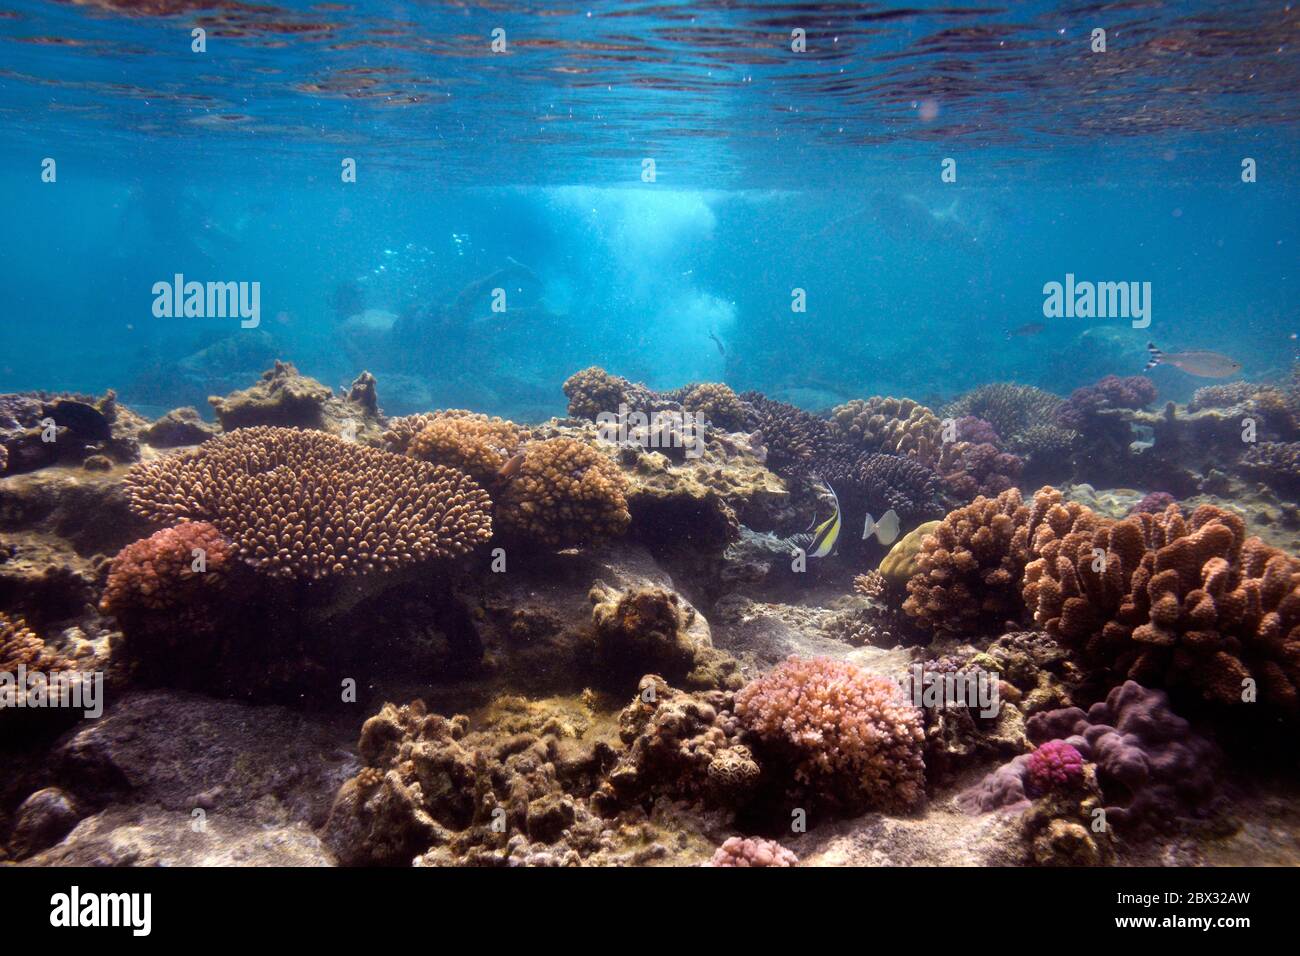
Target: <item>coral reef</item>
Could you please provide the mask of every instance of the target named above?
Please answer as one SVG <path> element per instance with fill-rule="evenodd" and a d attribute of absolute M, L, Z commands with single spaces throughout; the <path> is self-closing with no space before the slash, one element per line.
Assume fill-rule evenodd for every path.
<path fill-rule="evenodd" d="M 462 410 L 447 410 L 424 417 L 424 424 L 404 448 L 405 453 L 414 458 L 462 470 L 485 487 L 491 487 L 508 461 L 517 451 L 524 434 L 517 426 L 506 420 Z"/>
<path fill-rule="evenodd" d="M 1097 764 L 1099 782 L 1107 801 L 1106 822 L 1121 829 L 1161 828 L 1182 819 L 1202 815 L 1214 808 L 1220 757 L 1214 745 L 1192 731 L 1189 724 L 1170 710 L 1167 695 L 1130 681 L 1113 689 L 1104 701 L 1096 703 L 1086 713 L 1075 707 L 1036 715 L 1028 723 L 1029 735 L 1044 748 L 1054 741 L 1074 749 L 1083 759 Z M 1025 772 L 1034 773 L 1033 753 Z"/>
<path fill-rule="evenodd" d="M 904 589 L 909 579 L 918 572 L 917 557 L 921 552 L 924 540 L 941 525 L 941 519 L 923 523 L 898 540 L 881 561 L 878 570 L 890 588 L 897 590 Z"/>
<path fill-rule="evenodd" d="M 1186 520 L 1176 505 L 1160 515 L 1138 513 L 1116 523 L 1074 505 L 1051 504 L 1043 497 L 1042 520 L 1031 525 L 1035 558 L 1024 570 L 1024 601 L 1048 633 L 1083 649 L 1089 660 L 1116 675 L 1170 687 L 1191 687 L 1209 700 L 1232 705 L 1255 699 L 1248 689 L 1258 684 L 1259 698 L 1274 708 L 1294 713 L 1299 705 L 1300 663 L 1295 649 L 1300 638 L 1300 561 L 1254 538 L 1245 539 L 1242 518 L 1209 505 L 1201 505 Z"/>
<path fill-rule="evenodd" d="M 141 440 L 156 448 L 172 448 L 200 444 L 218 434 L 218 429 L 203 420 L 196 409 L 192 407 L 180 407 L 172 410 L 143 429 L 140 433 Z"/>
<path fill-rule="evenodd" d="M 1160 514 L 1166 512 L 1169 507 L 1176 504 L 1176 500 L 1169 492 L 1158 491 L 1146 494 L 1131 508 L 1129 513 L 1141 513 Z"/>
<path fill-rule="evenodd" d="M 1113 375 L 1108 375 L 1093 385 L 1075 389 L 1070 396 L 1056 411 L 1055 420 L 1063 428 L 1076 431 L 1085 431 L 1100 410 L 1113 408 L 1140 409 L 1152 403 L 1156 397 L 1156 388 L 1150 379 L 1144 376 L 1132 376 L 1123 378 Z"/>
<path fill-rule="evenodd" d="M 940 411 L 941 417 L 959 419 L 969 416 L 981 419 L 990 424 L 1002 441 L 1001 447 L 1018 454 L 1036 456 L 1047 448 L 1068 446 L 1070 439 L 1068 430 L 1057 429 L 1049 442 L 1047 431 L 1030 431 L 1034 429 L 1049 429 L 1064 401 L 1057 396 L 1038 388 L 1007 383 L 993 383 L 978 388 L 958 398 Z"/>
<path fill-rule="evenodd" d="M 568 409 L 570 416 L 595 421 L 600 414 L 618 415 L 621 406 L 626 406 L 629 411 L 649 412 L 660 404 L 652 391 L 645 386 L 611 374 L 599 367 L 593 366 L 575 373 L 563 383 L 563 390 L 569 401 Z"/>
<path fill-rule="evenodd" d="M 501 532 L 543 545 L 560 548 L 582 545 L 622 535 L 627 529 L 631 519 L 626 498 L 627 482 L 616 464 L 594 447 L 574 439 L 560 437 L 530 444 L 525 447 L 518 467 L 501 488 L 497 499 L 496 518 Z"/>
<path fill-rule="evenodd" d="M 798 856 L 777 842 L 761 838 L 730 837 L 721 845 L 707 865 L 711 867 L 793 867 L 798 865 Z"/>
<path fill-rule="evenodd" d="M 925 536 L 915 559 L 917 570 L 907 582 L 908 597 L 902 607 L 923 629 L 958 633 L 1002 624 L 1005 620 L 1018 618 L 1021 612 L 1019 582 L 1029 555 L 1026 525 L 1030 514 L 1017 489 L 1009 489 L 995 499 L 979 498 L 973 503 L 949 513 L 931 533 Z"/>
<path fill-rule="evenodd" d="M 941 484 L 937 474 L 911 457 L 879 453 L 836 455 L 827 460 L 822 469 L 822 477 L 835 488 L 843 504 L 853 509 L 850 520 L 859 525 L 865 513 L 870 512 L 878 517 L 892 507 L 904 523 L 940 514 L 943 510 Z"/>
<path fill-rule="evenodd" d="M 767 768 L 769 760 L 790 767 L 795 791 L 810 801 L 855 813 L 869 808 L 906 811 L 916 808 L 924 799 L 923 729 L 920 712 L 905 701 L 896 682 L 870 674 L 849 663 L 822 658 L 803 660 L 794 657 L 748 684 L 736 694 L 736 713 L 743 727 L 756 738 L 759 763 Z"/>
<path fill-rule="evenodd" d="M 768 466 L 785 478 L 805 478 L 822 464 L 820 460 L 832 441 L 829 423 L 792 405 L 767 398 L 760 393 L 751 391 L 740 394 L 740 399 L 753 409 L 753 426 L 761 436 L 767 450 Z"/>
<path fill-rule="evenodd" d="M 0 394 L 0 474 L 14 474 L 32 471 L 57 464 L 76 464 L 95 456 L 102 456 L 116 463 L 129 463 L 139 459 L 139 433 L 146 421 L 118 401 L 116 393 L 111 390 L 99 398 L 80 394 L 39 392 Z"/>
<path fill-rule="evenodd" d="M 21 665 L 29 671 L 48 673 L 70 669 L 74 664 L 48 644 L 27 626 L 23 618 L 12 618 L 0 611 L 0 673 L 14 674 Z"/>
<path fill-rule="evenodd" d="M 739 688 L 741 681 L 735 661 L 713 647 L 707 623 L 675 593 L 658 587 L 641 588 L 620 591 L 598 580 L 591 590 L 592 617 L 596 640 L 596 662 L 604 680 L 634 682 L 644 673 L 664 674 L 669 681 L 692 689 Z"/>
<path fill-rule="evenodd" d="M 491 536 L 490 498 L 474 481 L 454 470 L 350 443 L 323 433 L 271 427 L 242 428 L 193 450 L 134 467 L 125 480 L 134 511 L 157 521 L 209 521 L 218 528 L 244 560 L 270 575 L 314 578 L 396 568 L 423 560 L 463 555 Z"/>
<path fill-rule="evenodd" d="M 941 423 L 930 409 L 912 400 L 878 396 L 863 400 L 856 399 L 832 409 L 830 422 L 832 434 L 865 450 L 896 455 L 908 455 L 926 464 L 933 464 L 937 459 L 937 449 L 941 441 Z"/>
<path fill-rule="evenodd" d="M 1281 494 L 1294 497 L 1300 495 L 1300 442 L 1260 442 L 1249 447 L 1241 459 L 1239 466 L 1243 472 L 1263 482 Z"/>
<path fill-rule="evenodd" d="M 189 625 L 202 622 L 202 610 L 212 596 L 224 586 L 229 562 L 234 558 L 230 544 L 213 525 L 205 522 L 185 522 L 175 527 L 164 529 L 125 548 L 113 559 L 100 605 L 103 613 L 117 615 L 138 610 L 165 611 L 172 615 L 201 611 Z"/>
<path fill-rule="evenodd" d="M 728 385 L 720 383 L 703 383 L 685 387 L 682 391 L 681 404 L 684 411 L 698 416 L 717 428 L 733 432 L 743 430 L 751 419 L 753 412 Z"/>
<path fill-rule="evenodd" d="M 375 445 L 379 444 L 381 429 L 373 376 L 363 373 L 342 398 L 336 397 L 328 386 L 301 374 L 292 364 L 278 360 L 253 386 L 223 397 L 212 396 L 208 399 L 224 431 L 262 426 L 323 430 L 346 440 Z"/>

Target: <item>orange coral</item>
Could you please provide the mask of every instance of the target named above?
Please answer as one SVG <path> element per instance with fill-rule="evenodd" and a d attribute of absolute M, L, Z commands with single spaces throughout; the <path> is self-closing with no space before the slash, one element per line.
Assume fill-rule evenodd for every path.
<path fill-rule="evenodd" d="M 1077 647 L 1120 679 L 1194 688 L 1212 702 L 1241 703 L 1246 679 L 1256 682 L 1261 699 L 1280 709 L 1295 712 L 1300 703 L 1300 561 L 1254 538 L 1246 539 L 1244 522 L 1238 515 L 1204 504 L 1186 519 L 1175 505 L 1158 515 L 1136 514 L 1116 522 L 1079 512 L 1067 528 L 1058 502 L 1041 524 L 1032 538 L 1036 559 L 1026 567 L 1023 589 L 1025 602 L 1049 634 Z"/>
<path fill-rule="evenodd" d="M 239 429 L 191 451 L 133 467 L 124 480 L 133 510 L 148 518 L 165 521 L 209 521 L 227 538 L 245 561 L 268 573 L 282 576 L 315 578 L 397 568 L 423 560 L 462 555 L 491 536 L 490 497 L 463 472 L 347 442 L 321 432 L 269 427 Z"/>
<path fill-rule="evenodd" d="M 626 498 L 627 482 L 617 465 L 595 448 L 574 439 L 560 437 L 525 446 L 519 466 L 504 485 L 499 495 L 496 515 L 502 530 L 554 547 L 569 547 L 623 534 L 631 521 Z"/>
<path fill-rule="evenodd" d="M 187 522 L 172 528 L 167 528 L 123 548 L 112 562 L 106 588 L 100 606 L 105 614 L 118 614 L 135 609 L 187 611 L 222 587 L 233 550 L 215 526 L 206 522 Z"/>
<path fill-rule="evenodd" d="M 523 436 L 519 427 L 504 419 L 461 410 L 435 412 L 410 440 L 405 450 L 411 457 L 463 470 L 484 485 L 494 482 L 501 469 L 517 449 Z"/>
<path fill-rule="evenodd" d="M 1022 607 L 1018 586 L 1028 557 L 1028 511 L 1017 489 L 1009 489 L 993 500 L 980 496 L 973 503 L 949 513 L 930 534 L 925 536 L 915 560 L 917 570 L 907 582 L 908 596 L 902 607 L 925 630 L 959 632 L 974 628 L 1001 625 L 1006 619 L 1019 617 Z"/>
<path fill-rule="evenodd" d="M 0 611 L 0 672 L 15 674 L 20 666 L 25 667 L 27 671 L 48 673 L 66 670 L 73 666 L 71 661 L 46 644 L 44 640 L 29 628 L 22 618 L 9 616 Z"/>

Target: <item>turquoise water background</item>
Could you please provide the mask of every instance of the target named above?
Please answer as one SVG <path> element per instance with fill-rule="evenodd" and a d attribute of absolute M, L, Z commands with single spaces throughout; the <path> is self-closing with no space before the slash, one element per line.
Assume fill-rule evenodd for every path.
<path fill-rule="evenodd" d="M 1167 352 L 1208 348 L 1233 356 L 1254 381 L 1285 378 L 1297 354 L 1299 12 L 1283 4 L 947 5 L 927 11 L 858 4 L 340 4 L 16 3 L 0 14 L 0 243 L 5 291 L 0 337 L 0 389 L 116 390 L 128 403 L 159 410 L 246 385 L 277 356 L 334 386 L 369 368 L 390 414 L 452 405 L 528 419 L 563 413 L 562 379 L 591 363 L 659 388 L 715 379 L 817 409 L 869 394 L 905 394 L 930 403 L 988 381 L 1013 380 L 1064 392 L 1108 374 L 1140 373 L 1150 339 Z M 151 287 L 179 272 L 193 280 L 260 282 L 261 325 L 243 330 L 236 319 L 155 318 Z M 1152 326 L 1134 330 L 1127 319 L 1043 319 L 1043 283 L 1078 279 L 1152 283 Z M 1205 380 L 1156 368 L 1160 399 L 1184 399 Z M 388 326 L 426 316 L 429 330 L 418 350 L 395 344 Z M 502 315 L 475 284 L 499 274 L 509 305 Z M 1107 29 L 1107 52 L 1089 49 L 1095 27 Z M 206 30 L 206 53 L 190 50 L 195 26 Z M 806 30 L 806 52 L 791 51 L 791 30 Z M 1007 331 L 1038 321 L 1041 333 L 1008 338 Z M 1242 182 L 1242 159 L 1256 161 L 1257 182 Z M 941 181 L 943 160 L 956 160 L 956 182 Z M 41 181 L 44 159 L 56 160 L 56 181 Z M 356 160 L 356 182 L 342 180 L 343 159 Z M 806 312 L 791 310 L 794 289 L 806 292 Z M 505 52 L 491 50 L 495 29 L 504 29 Z"/>

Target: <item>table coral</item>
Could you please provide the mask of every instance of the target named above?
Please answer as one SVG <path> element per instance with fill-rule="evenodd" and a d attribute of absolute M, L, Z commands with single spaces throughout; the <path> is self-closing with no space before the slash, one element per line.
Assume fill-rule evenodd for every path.
<path fill-rule="evenodd" d="M 870 674 L 850 663 L 823 658 L 803 659 L 793 657 L 750 683 L 736 693 L 736 713 L 745 729 L 754 736 L 759 763 L 766 767 L 769 759 L 789 764 L 798 798 L 852 812 L 873 809 L 908 811 L 917 807 L 924 799 L 923 727 L 920 711 L 905 700 L 896 682 Z"/>
<path fill-rule="evenodd" d="M 707 865 L 711 867 L 793 867 L 798 865 L 797 855 L 777 842 L 761 838 L 745 838 L 734 836 L 727 839 L 718 849 Z"/>
<path fill-rule="evenodd" d="M 518 470 L 503 484 L 498 498 L 496 515 L 502 532 L 553 547 L 572 547 L 620 536 L 627 530 L 631 519 L 626 498 L 627 481 L 616 464 L 592 446 L 572 438 L 554 438 L 525 446 Z"/>
<path fill-rule="evenodd" d="M 1028 558 L 1027 520 L 1030 513 L 1017 489 L 1012 488 L 993 499 L 980 497 L 973 504 L 951 511 L 930 534 L 926 535 L 916 556 L 916 571 L 906 584 L 909 595 L 902 608 L 926 630 L 959 633 L 1002 624 L 1005 620 L 1019 618 L 1022 608 L 1018 584 Z"/>
<path fill-rule="evenodd" d="M 100 607 L 105 614 L 118 614 L 130 610 L 183 611 L 210 596 L 224 585 L 226 568 L 233 557 L 231 545 L 212 524 L 205 522 L 187 522 L 159 531 L 122 549 L 112 562 Z M 196 569 L 197 551 L 202 557 L 201 571 Z"/>
<path fill-rule="evenodd" d="M 158 521 L 209 521 L 218 528 L 244 560 L 268 574 L 289 577 L 316 578 L 398 568 L 428 559 L 461 556 L 491 536 L 490 497 L 471 479 L 459 471 L 343 441 L 323 433 L 271 427 L 240 429 L 191 451 L 135 466 L 124 481 L 134 512 Z"/>

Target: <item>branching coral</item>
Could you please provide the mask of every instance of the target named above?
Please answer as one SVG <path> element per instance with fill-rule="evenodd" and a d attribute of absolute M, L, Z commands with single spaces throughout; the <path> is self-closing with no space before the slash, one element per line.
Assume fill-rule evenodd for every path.
<path fill-rule="evenodd" d="M 1260 442 L 1248 448 L 1238 464 L 1242 471 L 1264 482 L 1281 494 L 1288 495 L 1300 495 L 1300 442 Z"/>
<path fill-rule="evenodd" d="M 821 460 L 832 441 L 829 423 L 794 406 L 767 398 L 760 393 L 751 391 L 741 394 L 740 398 L 753 409 L 753 426 L 761 435 L 768 452 L 767 465 L 784 478 L 806 477 L 814 470 L 823 466 Z"/>
<path fill-rule="evenodd" d="M 553 547 L 571 547 L 618 536 L 625 532 L 631 520 L 626 498 L 627 482 L 617 465 L 595 448 L 574 439 L 560 437 L 525 446 L 519 467 L 503 486 L 497 503 L 497 518 L 502 531 Z"/>
<path fill-rule="evenodd" d="M 727 839 L 717 850 L 707 866 L 712 867 L 793 867 L 798 865 L 798 856 L 777 842 L 761 838 L 745 838 L 734 836 Z"/>
<path fill-rule="evenodd" d="M 993 497 L 1014 486 L 1024 464 L 1019 457 L 1009 453 L 999 452 L 993 444 L 958 442 L 952 446 L 957 452 L 955 466 L 941 475 L 951 494 L 961 501 L 970 501 L 979 496 Z"/>
<path fill-rule="evenodd" d="M 917 807 L 924 798 L 923 728 L 920 712 L 903 698 L 899 685 L 883 677 L 874 676 L 849 663 L 822 658 L 803 660 L 792 658 L 745 686 L 736 696 L 736 713 L 744 727 L 757 739 L 759 762 L 766 768 L 768 757 L 790 764 L 800 795 L 812 800 L 826 799 L 834 807 L 852 811 L 866 809 L 906 810 Z"/>
<path fill-rule="evenodd" d="M 1038 388 L 1007 383 L 994 383 L 977 388 L 941 409 L 941 417 L 959 418 L 973 416 L 989 422 L 1002 439 L 1005 449 L 1020 453 L 1032 451 L 1033 443 L 1028 433 L 1030 429 L 1052 421 L 1063 400 L 1057 396 Z"/>
<path fill-rule="evenodd" d="M 0 611 L 0 673 L 15 674 L 20 666 L 31 672 L 51 673 L 70 669 L 73 665 L 71 661 L 60 654 L 28 627 L 22 618 L 12 618 Z"/>
<path fill-rule="evenodd" d="M 995 499 L 979 498 L 973 503 L 949 513 L 924 540 L 915 559 L 917 572 L 906 582 L 909 595 L 902 607 L 926 630 L 958 633 L 989 626 L 1000 626 L 1005 620 L 1018 618 L 1021 612 L 1019 583 L 1028 555 L 1027 521 L 1030 514 L 1017 489 L 1009 489 Z"/>
<path fill-rule="evenodd" d="M 851 519 L 861 523 L 861 512 L 870 511 L 877 517 L 892 507 L 904 522 L 939 514 L 943 511 L 941 484 L 938 476 L 931 470 L 910 457 L 878 453 L 850 453 L 846 455 L 834 455 L 825 459 L 821 474 L 836 490 L 844 504 L 852 506 L 857 513 Z"/>
<path fill-rule="evenodd" d="M 1159 515 L 1139 513 L 1113 523 L 1078 506 L 1050 505 L 1033 531 L 1034 560 L 1026 567 L 1023 590 L 1025 602 L 1048 633 L 1084 650 L 1088 658 L 1118 676 L 1166 686 L 1194 688 L 1210 701 L 1235 705 L 1252 699 L 1252 687 L 1266 704 L 1293 714 L 1300 704 L 1300 561 L 1254 538 L 1245 539 L 1242 518 L 1210 505 L 1201 505 L 1186 519 L 1175 504 Z"/>
<path fill-rule="evenodd" d="M 490 486 L 496 480 L 501 469 L 516 452 L 523 437 L 521 429 L 507 420 L 462 410 L 449 410 L 429 415 L 424 425 L 409 441 L 405 450 L 410 457 L 463 470 L 482 485 Z"/>
<path fill-rule="evenodd" d="M 105 614 L 118 614 L 132 610 L 185 611 L 211 596 L 225 584 L 227 568 L 234 556 L 230 544 L 212 524 L 205 522 L 185 522 L 175 527 L 165 529 L 125 547 L 113 560 L 100 607 Z"/>
<path fill-rule="evenodd" d="M 209 521 L 230 541 L 241 558 L 264 572 L 280 576 L 314 578 L 399 568 L 422 560 L 463 555 L 491 536 L 490 498 L 478 485 L 461 472 L 350 443 L 322 433 L 270 427 L 240 429 L 191 451 L 134 467 L 124 479 L 133 510 L 154 521 Z"/>

